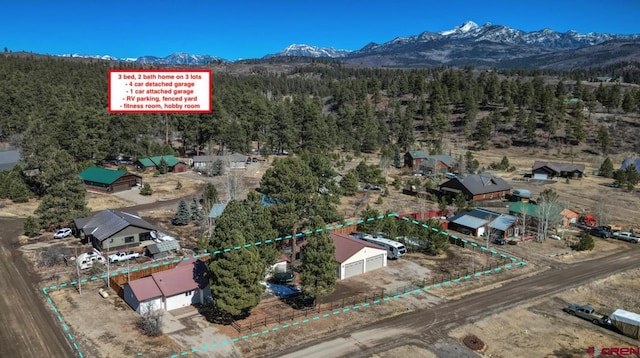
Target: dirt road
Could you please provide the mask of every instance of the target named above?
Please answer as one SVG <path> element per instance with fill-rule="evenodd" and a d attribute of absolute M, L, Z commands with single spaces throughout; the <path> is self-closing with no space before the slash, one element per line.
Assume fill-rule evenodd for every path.
<path fill-rule="evenodd" d="M 49 309 L 45 304 L 43 295 L 33 283 L 40 281 L 32 276 L 22 257 L 15 241 L 22 231 L 22 219 L 0 218 L 0 287 L 2 291 L 0 298 L 0 357 L 43 357 L 62 358 L 74 356 L 70 346 L 64 335 L 59 323 L 55 321 Z"/>
<path fill-rule="evenodd" d="M 570 265 L 561 266 L 521 280 L 511 282 L 501 287 L 471 295 L 455 301 L 450 301 L 430 309 L 424 309 L 379 321 L 351 332 L 344 332 L 300 346 L 273 353 L 269 357 L 303 357 L 308 358 L 319 357 L 370 357 L 372 354 L 405 344 L 410 339 L 432 344 L 441 339 L 446 339 L 446 332 L 455 327 L 476 319 L 521 303 L 533 299 L 557 293 L 571 287 L 627 269 L 640 267 L 640 247 L 630 245 L 630 250 L 625 254 L 617 253 L 613 255 Z"/>

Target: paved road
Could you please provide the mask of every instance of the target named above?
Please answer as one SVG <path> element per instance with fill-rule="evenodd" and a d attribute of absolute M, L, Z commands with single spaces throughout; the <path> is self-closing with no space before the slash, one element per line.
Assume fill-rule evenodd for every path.
<path fill-rule="evenodd" d="M 33 277 L 23 259 L 15 240 L 22 232 L 22 220 L 16 219 L 0 218 L 0 287 L 2 291 L 0 295 L 0 357 L 25 358 L 42 357 L 61 358 L 74 356 L 70 346 L 63 333 L 59 323 L 55 321 L 50 309 L 45 306 L 43 295 L 33 283 L 40 281 Z"/>
<path fill-rule="evenodd" d="M 368 357 L 372 354 L 402 344 L 410 339 L 417 339 L 424 342 L 432 343 L 446 336 L 446 331 L 452 328 L 466 323 L 472 318 L 478 318 L 530 300 L 557 293 L 566 289 L 627 269 L 640 267 L 640 248 L 634 247 L 624 254 L 618 253 L 605 257 L 580 263 L 558 267 L 524 279 L 511 282 L 495 289 L 474 294 L 455 301 L 450 301 L 431 308 L 414 311 L 373 323 L 346 333 L 324 338 L 279 352 L 273 352 L 269 357 L 285 357 L 289 358 L 300 357 L 308 358 L 337 357 Z"/>

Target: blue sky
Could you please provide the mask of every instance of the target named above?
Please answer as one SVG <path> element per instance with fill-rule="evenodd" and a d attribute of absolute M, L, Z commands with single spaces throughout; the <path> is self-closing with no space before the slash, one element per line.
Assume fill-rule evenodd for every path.
<path fill-rule="evenodd" d="M 190 0 L 180 1 L 74 0 L 5 0 L 0 7 L 0 47 L 15 51 L 28 51 L 53 54 L 109 55 L 120 57 L 137 57 L 146 55 L 165 56 L 175 52 L 215 55 L 230 60 L 245 58 L 257 58 L 277 52 L 294 43 L 353 50 L 359 49 L 370 42 L 382 43 L 400 37 L 418 34 L 424 31 L 437 32 L 450 29 L 471 19 L 480 25 L 489 22 L 527 31 L 549 28 L 562 32 L 573 30 L 583 33 L 596 32 L 629 34 L 640 33 L 640 0 L 527 1 L 521 0 L 446 0 L 442 1 L 414 0 L 380 1 L 330 0 L 321 1 L 291 0 L 236 1 Z"/>

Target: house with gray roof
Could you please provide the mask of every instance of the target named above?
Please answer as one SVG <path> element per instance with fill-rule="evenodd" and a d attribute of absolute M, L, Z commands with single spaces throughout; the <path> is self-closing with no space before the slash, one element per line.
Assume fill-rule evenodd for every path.
<path fill-rule="evenodd" d="M 633 165 L 638 173 L 640 173 L 640 158 L 625 158 L 621 166 L 621 169 L 625 169 L 629 166 Z"/>
<path fill-rule="evenodd" d="M 89 242 L 97 249 L 111 251 L 123 249 L 129 247 L 138 246 L 142 241 L 151 240 L 153 235 L 159 231 L 158 228 L 144 220 L 139 216 L 135 214 L 111 209 L 107 209 L 98 213 L 93 216 L 84 218 L 79 218 L 74 220 L 75 230 L 74 235 L 80 237 L 82 242 L 88 243 Z"/>
<path fill-rule="evenodd" d="M 10 170 L 19 162 L 20 158 L 20 151 L 17 149 L 13 150 L 4 150 L 0 151 L 0 171 Z"/>
<path fill-rule="evenodd" d="M 424 151 L 420 150 L 415 150 L 413 151 L 407 151 L 404 156 L 404 165 L 407 167 L 415 169 L 418 170 L 420 165 L 428 156 Z"/>
<path fill-rule="evenodd" d="M 518 236 L 516 227 L 517 217 L 510 215 L 492 211 L 486 209 L 478 208 L 470 211 L 462 212 L 449 219 L 448 229 L 477 237 L 481 237 L 490 234 L 494 240 L 497 237 L 502 237 L 506 239 Z"/>
<path fill-rule="evenodd" d="M 583 178 L 585 171 L 585 165 L 580 163 L 567 163 L 557 162 L 539 161 L 535 161 L 532 167 L 532 174 L 534 178 L 539 179 L 566 178 Z"/>
<path fill-rule="evenodd" d="M 419 166 L 421 173 L 426 174 L 442 174 L 455 171 L 455 161 L 451 156 L 447 155 L 428 155 L 421 163 Z"/>
<path fill-rule="evenodd" d="M 512 187 L 502 178 L 496 177 L 489 173 L 483 173 L 481 174 L 468 174 L 455 177 L 441 184 L 439 188 L 441 193 L 446 196 L 455 197 L 458 193 L 462 193 L 467 200 L 472 200 L 476 201 L 500 199 L 511 193 Z"/>

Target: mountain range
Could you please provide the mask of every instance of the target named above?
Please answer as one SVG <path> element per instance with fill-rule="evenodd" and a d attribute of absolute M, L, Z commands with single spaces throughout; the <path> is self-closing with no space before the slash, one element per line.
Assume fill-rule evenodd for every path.
<path fill-rule="evenodd" d="M 620 34 L 582 33 L 571 31 L 562 33 L 549 29 L 527 32 L 500 25 L 489 24 L 479 25 L 471 21 L 467 22 L 450 30 L 438 32 L 427 32 L 407 37 L 398 37 L 382 44 L 370 43 L 358 50 L 338 50 L 331 47 L 323 48 L 301 44 L 292 44 L 278 53 L 265 55 L 261 60 L 272 60 L 283 57 L 301 57 L 338 59 L 342 62 L 366 66 L 403 67 L 418 67 L 443 65 L 454 66 L 472 65 L 478 67 L 517 68 L 535 67 L 548 68 L 564 68 L 589 67 L 594 65 L 594 60 L 590 55 L 592 51 L 598 54 L 599 61 L 616 62 L 627 60 L 638 60 L 640 56 L 640 34 L 624 35 Z M 213 62 L 231 62 L 219 57 L 207 55 L 192 55 L 184 53 L 176 53 L 164 58 L 149 56 L 132 59 L 120 59 L 109 56 L 97 56 L 103 59 L 148 64 L 171 65 L 201 65 Z M 76 57 L 84 57 L 76 55 L 66 55 Z"/>

